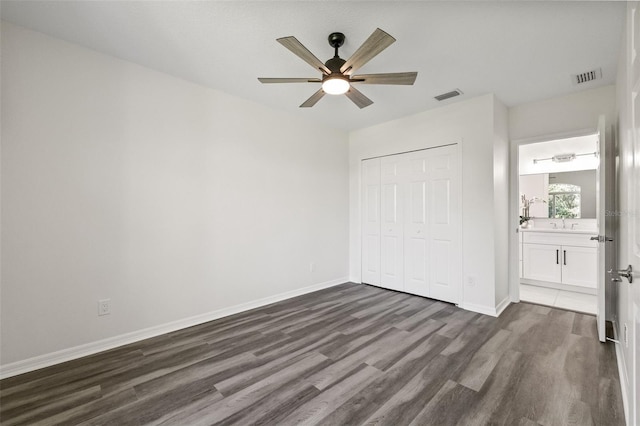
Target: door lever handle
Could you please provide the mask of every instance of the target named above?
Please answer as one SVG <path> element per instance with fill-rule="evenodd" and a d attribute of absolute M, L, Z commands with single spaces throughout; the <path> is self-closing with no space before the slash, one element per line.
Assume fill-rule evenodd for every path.
<path fill-rule="evenodd" d="M 610 274 L 615 274 L 619 277 L 625 277 L 628 281 L 629 283 L 633 283 L 633 270 L 631 265 L 627 265 L 629 266 L 625 269 L 619 270 L 615 270 L 615 271 L 612 269 L 607 272 Z"/>
<path fill-rule="evenodd" d="M 590 237 L 590 240 L 601 242 L 611 242 L 615 239 L 604 236 L 597 235 L 599 236 L 594 236 Z"/>

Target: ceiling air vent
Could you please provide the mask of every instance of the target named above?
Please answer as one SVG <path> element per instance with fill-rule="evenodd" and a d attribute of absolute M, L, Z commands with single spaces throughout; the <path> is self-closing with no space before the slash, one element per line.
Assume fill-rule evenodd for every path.
<path fill-rule="evenodd" d="M 436 100 L 441 101 L 463 94 L 459 89 L 453 89 L 455 90 L 442 94 L 438 95 L 434 97 Z"/>
<path fill-rule="evenodd" d="M 601 68 L 600 68 L 578 74 L 572 75 L 573 85 L 577 85 L 600 79 L 602 78 L 602 73 Z"/>

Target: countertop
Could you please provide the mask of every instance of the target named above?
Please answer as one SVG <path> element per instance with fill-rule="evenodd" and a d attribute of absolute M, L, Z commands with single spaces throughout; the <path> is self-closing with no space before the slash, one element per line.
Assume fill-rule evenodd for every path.
<path fill-rule="evenodd" d="M 587 234 L 598 235 L 598 229 L 575 229 L 573 230 L 565 228 L 565 229 L 559 228 L 561 229 L 547 228 L 537 228 L 520 228 L 520 232 L 535 232 L 556 233 L 579 234 Z"/>

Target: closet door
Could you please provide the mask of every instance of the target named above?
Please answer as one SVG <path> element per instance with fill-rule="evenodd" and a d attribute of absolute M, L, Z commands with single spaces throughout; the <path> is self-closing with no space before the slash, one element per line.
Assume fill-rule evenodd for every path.
<path fill-rule="evenodd" d="M 460 281 L 459 272 L 461 268 L 458 229 L 461 219 L 459 196 L 460 187 L 458 174 L 457 153 L 457 146 L 448 146 L 428 151 L 429 155 L 427 165 L 428 174 L 427 209 L 429 260 L 430 264 L 429 273 L 429 297 L 440 300 L 456 303 L 460 302 Z"/>
<path fill-rule="evenodd" d="M 395 155 L 381 158 L 381 271 L 380 286 L 395 290 L 404 290 L 403 277 L 403 204 L 404 194 L 402 182 L 404 178 L 404 170 L 406 162 L 402 155 Z"/>
<path fill-rule="evenodd" d="M 427 221 L 427 204 L 428 172 L 427 168 L 428 156 L 428 151 L 420 151 L 406 154 L 407 158 L 407 173 L 405 209 L 404 246 L 404 257 L 405 291 L 422 296 L 429 297 L 428 267 L 430 256 L 427 241 L 428 232 Z"/>
<path fill-rule="evenodd" d="M 362 282 L 377 285 L 381 285 L 380 276 L 380 267 L 381 263 L 380 254 L 380 226 L 381 222 L 380 215 L 380 184 L 381 180 L 380 165 L 380 159 L 362 160 L 362 262 Z"/>

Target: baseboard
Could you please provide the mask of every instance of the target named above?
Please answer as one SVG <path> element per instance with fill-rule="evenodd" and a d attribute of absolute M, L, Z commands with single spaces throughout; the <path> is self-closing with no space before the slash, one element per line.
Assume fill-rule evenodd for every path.
<path fill-rule="evenodd" d="M 480 305 L 464 302 L 459 305 L 460 308 L 471 311 L 495 317 L 497 317 L 508 307 L 511 302 L 508 296 L 504 299 L 495 307 Z"/>
<path fill-rule="evenodd" d="M 632 426 L 630 415 L 628 394 L 629 384 L 627 380 L 628 376 L 625 360 L 622 351 L 621 343 L 613 343 L 615 346 L 616 357 L 618 368 L 622 399 L 625 418 L 627 425 Z M 620 342 L 617 329 L 617 323 L 613 322 L 613 327 L 614 339 Z"/>
<path fill-rule="evenodd" d="M 496 307 L 496 317 L 500 316 L 505 309 L 510 305 L 511 301 L 509 296 L 506 296 Z"/>
<path fill-rule="evenodd" d="M 348 282 L 346 277 L 321 283 L 263 298 L 253 301 L 175 321 L 113 337 L 42 355 L 0 366 L 0 379 L 6 378 L 36 370 L 93 354 L 153 337 L 221 318 L 295 297 Z"/>

